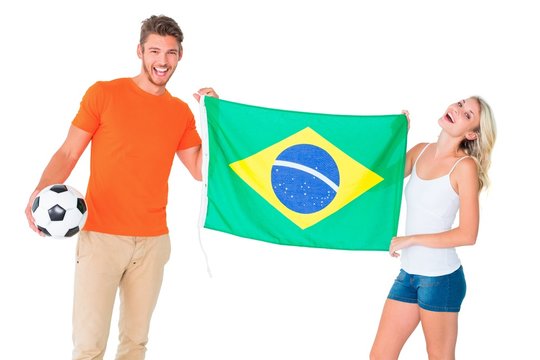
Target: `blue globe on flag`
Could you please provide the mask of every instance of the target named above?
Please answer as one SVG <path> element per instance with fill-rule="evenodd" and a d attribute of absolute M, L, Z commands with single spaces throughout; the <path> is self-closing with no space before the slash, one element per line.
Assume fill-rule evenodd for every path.
<path fill-rule="evenodd" d="M 336 196 L 339 185 L 340 179 L 338 166 L 329 153 L 320 147 L 310 144 L 298 144 L 289 147 L 279 154 L 272 167 L 272 174 L 271 179 L 273 191 L 282 204 L 292 211 L 303 214 L 310 214 L 321 210 L 328 206 Z"/>

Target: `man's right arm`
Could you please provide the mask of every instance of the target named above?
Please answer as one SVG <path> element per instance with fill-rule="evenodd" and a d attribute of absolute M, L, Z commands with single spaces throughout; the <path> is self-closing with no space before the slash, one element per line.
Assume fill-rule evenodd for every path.
<path fill-rule="evenodd" d="M 35 225 L 31 211 L 32 203 L 39 192 L 48 185 L 59 183 L 63 183 L 67 179 L 92 138 L 93 135 L 73 125 L 72 125 L 64 142 L 52 157 L 42 174 L 39 182 L 34 191 L 31 195 L 25 211 L 29 225 L 34 231 L 41 234 Z"/>

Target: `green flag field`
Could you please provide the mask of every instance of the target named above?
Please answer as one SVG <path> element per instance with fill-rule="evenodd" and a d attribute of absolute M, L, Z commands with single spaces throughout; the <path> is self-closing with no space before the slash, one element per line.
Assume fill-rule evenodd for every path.
<path fill-rule="evenodd" d="M 206 97 L 201 101 L 202 112 L 204 153 L 203 174 L 205 185 L 202 225 L 207 228 L 246 238 L 285 245 L 351 250 L 388 250 L 391 238 L 396 235 L 400 215 L 406 147 L 407 119 L 401 114 L 367 116 L 322 114 L 265 108 Z"/>

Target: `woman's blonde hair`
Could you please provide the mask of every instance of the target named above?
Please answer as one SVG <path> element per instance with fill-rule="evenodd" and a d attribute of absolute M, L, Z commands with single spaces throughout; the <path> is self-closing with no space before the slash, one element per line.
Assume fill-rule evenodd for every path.
<path fill-rule="evenodd" d="M 481 190 L 488 187 L 490 183 L 488 173 L 491 163 L 491 155 L 496 139 L 496 123 L 491 108 L 485 100 L 479 96 L 473 96 L 470 98 L 477 100 L 480 106 L 480 121 L 479 128 L 476 129 L 477 135 L 476 139 L 472 140 L 464 139 L 460 146 L 470 156 L 477 162 L 479 182 L 479 190 Z"/>

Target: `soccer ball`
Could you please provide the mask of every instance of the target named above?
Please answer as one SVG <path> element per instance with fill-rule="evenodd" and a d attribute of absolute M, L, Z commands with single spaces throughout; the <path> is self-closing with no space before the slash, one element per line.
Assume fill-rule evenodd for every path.
<path fill-rule="evenodd" d="M 47 187 L 40 191 L 33 202 L 32 208 L 32 212 L 37 228 L 46 235 L 55 238 L 60 238 L 71 237 L 79 232 L 86 220 L 88 212 L 85 200 L 81 193 L 72 187 L 64 184 L 55 184 Z"/>

